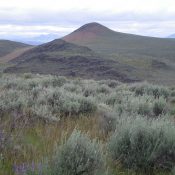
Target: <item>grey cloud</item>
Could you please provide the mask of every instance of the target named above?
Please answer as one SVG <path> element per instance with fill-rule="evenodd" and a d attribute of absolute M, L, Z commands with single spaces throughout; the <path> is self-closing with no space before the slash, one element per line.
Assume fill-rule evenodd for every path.
<path fill-rule="evenodd" d="M 35 10 L 19 11 L 9 8 L 5 9 L 0 9 L 0 26 L 6 25 L 8 24 L 21 26 L 21 29 L 16 29 L 15 37 L 16 36 L 30 37 L 29 33 L 33 33 L 37 36 L 44 34 L 49 34 L 51 33 L 60 35 L 58 36 L 63 36 L 72 31 L 78 27 L 86 23 L 94 21 L 99 22 L 117 31 L 137 34 L 152 36 L 165 36 L 175 32 L 174 27 L 175 29 L 175 13 L 165 13 L 164 11 L 160 12 L 152 13 L 137 13 L 133 12 L 117 13 L 105 11 L 97 12 L 88 11 L 87 9 L 79 10 L 74 10 L 61 12 L 59 11 L 55 12 L 49 11 L 39 11 Z M 61 31 L 54 29 L 47 28 L 47 26 L 60 27 L 64 27 L 66 31 Z M 11 31 L 9 31 L 0 27 L 0 33 L 5 32 L 12 37 Z M 38 26 L 44 26 L 37 30 L 34 26 Z M 0 34 L 0 37 L 5 36 L 4 34 L 2 35 Z M 25 30 L 27 26 L 28 30 Z"/>
<path fill-rule="evenodd" d="M 3 24 L 18 24 L 22 25 L 31 24 L 54 25 L 56 24 L 65 25 L 75 25 L 84 23 L 92 21 L 102 21 L 106 22 L 111 21 L 111 22 L 116 21 L 135 21 L 139 22 L 144 21 L 163 21 L 171 19 L 175 19 L 175 13 L 165 13 L 164 11 L 155 13 L 141 13 L 131 12 L 115 13 L 111 13 L 107 11 L 97 12 L 87 11 L 86 9 L 82 10 L 74 10 L 61 12 L 57 11 L 58 12 L 47 11 L 29 10 L 25 12 L 16 11 L 11 9 L 1 9 L 0 12 L 0 23 Z"/>

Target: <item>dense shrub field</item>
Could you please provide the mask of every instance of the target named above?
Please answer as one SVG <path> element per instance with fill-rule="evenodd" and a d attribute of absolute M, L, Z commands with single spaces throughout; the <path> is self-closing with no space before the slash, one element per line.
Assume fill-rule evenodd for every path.
<path fill-rule="evenodd" d="M 170 170 L 172 169 L 175 163 L 175 129 L 174 124 L 170 123 L 166 120 L 159 119 L 152 121 L 136 116 L 135 120 L 128 118 L 123 121 L 120 121 L 117 125 L 117 129 L 111 137 L 109 143 L 109 151 L 111 156 L 114 161 L 120 158 L 120 160 L 124 166 L 147 173 L 153 172 L 154 168 L 160 168 Z"/>
<path fill-rule="evenodd" d="M 0 121 L 0 174 L 5 175 L 78 175 L 93 175 L 144 174 L 173 174 L 175 167 L 175 129 L 174 116 L 175 112 L 174 95 L 174 88 L 155 85 L 144 82 L 132 84 L 125 84 L 112 80 L 105 80 L 97 81 L 93 80 L 71 79 L 56 76 L 46 75 L 23 74 L 19 75 L 0 74 Z"/>

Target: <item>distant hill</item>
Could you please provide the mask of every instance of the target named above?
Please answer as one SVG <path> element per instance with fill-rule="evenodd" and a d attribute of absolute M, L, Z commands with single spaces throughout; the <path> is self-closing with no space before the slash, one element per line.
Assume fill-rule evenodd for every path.
<path fill-rule="evenodd" d="M 32 38 L 31 37 L 30 42 L 33 42 L 31 41 L 42 44 L 45 43 L 52 41 L 60 37 L 59 35 L 55 34 L 42 34 L 44 35 L 40 35 Z"/>
<path fill-rule="evenodd" d="M 62 75 L 70 77 L 80 77 L 84 78 L 103 79 L 114 79 L 119 80 L 125 82 L 131 82 L 139 80 L 130 77 L 121 72 L 122 69 L 133 69 L 130 67 L 126 67 L 119 64 L 116 61 L 105 59 L 101 57 L 89 48 L 83 46 L 79 46 L 65 41 L 60 39 L 58 39 L 51 42 L 39 46 L 29 50 L 11 61 L 14 65 L 6 69 L 5 72 L 12 73 L 21 73 L 28 72 L 46 74 L 51 74 Z"/>
<path fill-rule="evenodd" d="M 97 51 L 100 53 L 107 54 L 138 54 L 155 57 L 166 57 L 166 58 L 175 60 L 174 55 L 175 57 L 175 41 L 174 41 L 167 39 L 148 37 L 140 36 L 131 34 L 127 34 L 113 31 L 102 25 L 98 23 L 89 23 L 81 27 L 70 34 L 62 38 L 63 40 L 80 45 L 86 46 L 92 49 L 92 50 Z"/>
<path fill-rule="evenodd" d="M 22 37 L 20 38 L 16 38 L 17 41 L 20 41 L 28 44 L 35 45 L 40 45 L 54 40 L 60 37 L 59 35 L 55 34 L 42 34 L 44 35 L 40 35 L 35 37 L 26 38 Z"/>
<path fill-rule="evenodd" d="M 0 57 L 4 56 L 12 52 L 17 49 L 26 48 L 24 47 L 28 47 L 31 46 L 23 43 L 7 40 L 0 40 Z"/>
<path fill-rule="evenodd" d="M 0 57 L 0 65 L 3 64 L 3 65 L 8 63 L 10 61 L 18 57 L 27 51 L 33 48 L 33 46 L 29 46 L 27 47 L 16 49 L 8 54 L 7 54 L 4 56 Z"/>
<path fill-rule="evenodd" d="M 98 23 L 90 23 L 84 25 L 78 29 L 74 31 L 68 35 L 62 38 L 63 40 L 79 45 L 86 46 L 105 57 L 105 58 L 109 58 L 115 60 L 124 65 L 133 67 L 133 70 L 126 72 L 126 74 L 134 77 L 138 77 L 139 79 L 146 80 L 157 83 L 175 84 L 175 41 L 171 39 L 166 39 L 150 37 L 140 36 L 136 35 L 117 32 L 110 29 Z"/>
<path fill-rule="evenodd" d="M 40 45 L 54 40 L 55 39 L 59 38 L 60 36 L 60 34 L 51 34 L 53 33 L 47 34 L 43 34 L 35 36 L 31 36 L 29 37 L 21 35 L 18 35 L 14 33 L 14 34 L 7 36 L 3 36 L 2 40 L 3 39 L 13 41 L 19 42 L 21 43 L 25 43 L 31 45 Z"/>
<path fill-rule="evenodd" d="M 36 47 L 24 53 L 11 61 L 14 65 L 6 69 L 5 72 L 11 72 L 15 73 L 20 72 L 28 72 L 48 74 L 54 74 L 74 77 L 78 77 L 100 79 L 114 79 L 127 82 L 147 80 L 154 83 L 170 85 L 175 85 L 175 40 L 169 39 L 154 38 L 116 32 L 98 23 L 89 23 L 81 27 L 65 37 L 53 41 Z"/>
<path fill-rule="evenodd" d="M 169 35 L 168 38 L 175 38 L 175 34 L 171 34 L 173 35 Z"/>

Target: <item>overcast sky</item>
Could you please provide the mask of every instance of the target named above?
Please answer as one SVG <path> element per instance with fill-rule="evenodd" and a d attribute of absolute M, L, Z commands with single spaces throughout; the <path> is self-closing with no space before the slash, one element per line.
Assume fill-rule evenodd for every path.
<path fill-rule="evenodd" d="M 90 22 L 98 22 L 109 27 L 114 30 L 122 32 L 144 35 L 151 36 L 161 37 L 165 37 L 175 32 L 175 0 L 85 0 L 87 1 L 81 0 L 0 0 L 0 38 L 17 36 L 24 37 L 32 37 L 41 35 L 46 34 L 56 34 L 60 36 L 67 34 L 83 24 Z"/>

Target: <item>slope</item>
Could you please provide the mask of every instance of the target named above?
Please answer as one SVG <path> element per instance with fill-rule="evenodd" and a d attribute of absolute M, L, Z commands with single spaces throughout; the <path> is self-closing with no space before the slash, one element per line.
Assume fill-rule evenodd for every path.
<path fill-rule="evenodd" d="M 70 34 L 62 38 L 64 40 L 68 42 L 74 43 L 78 45 L 86 46 L 90 48 L 101 55 L 101 56 L 105 58 L 112 59 L 124 65 L 133 67 L 132 71 L 128 71 L 127 75 L 139 78 L 140 79 L 161 84 L 168 84 L 175 85 L 175 40 L 149 37 L 135 35 L 116 32 L 100 24 L 96 23 L 89 23 L 81 27 Z"/>
<path fill-rule="evenodd" d="M 137 81 L 137 77 L 131 77 L 127 76 L 123 70 L 129 71 L 132 67 L 125 66 L 113 60 L 106 59 L 101 57 L 89 48 L 83 46 L 79 46 L 71 43 L 69 43 L 63 40 L 58 39 L 53 41 L 39 46 L 29 50 L 18 57 L 9 62 L 14 65 L 7 68 L 4 72 L 11 73 L 21 73 L 28 72 L 45 74 L 49 74 L 62 75 L 70 77 L 80 77 L 84 78 L 103 79 L 112 79 L 119 80 L 125 82 L 130 82 Z"/>
<path fill-rule="evenodd" d="M 29 45 L 22 43 L 13 41 L 5 40 L 0 40 L 0 57 L 4 56 L 12 52 L 17 49 L 21 49 L 22 48 L 30 46 Z"/>
<path fill-rule="evenodd" d="M 33 48 L 33 46 L 27 46 L 29 47 L 25 47 L 16 49 L 8 54 L 4 56 L 0 57 L 0 64 L 5 64 L 10 61 L 18 57 L 27 51 Z"/>
<path fill-rule="evenodd" d="M 161 57 L 175 60 L 174 56 L 175 54 L 175 41 L 168 39 L 157 38 L 140 36 L 136 35 L 122 33 L 113 31 L 102 25 L 97 23 L 88 23 L 90 24 L 86 24 L 65 37 L 63 37 L 63 40 L 80 45 L 83 45 L 88 47 L 94 50 L 104 54 L 137 54 L 150 56 L 155 57 Z"/>

